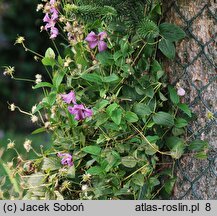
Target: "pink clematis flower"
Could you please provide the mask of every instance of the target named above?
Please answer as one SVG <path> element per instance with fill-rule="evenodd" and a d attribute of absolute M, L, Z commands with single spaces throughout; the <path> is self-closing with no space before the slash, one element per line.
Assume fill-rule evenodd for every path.
<path fill-rule="evenodd" d="M 83 120 L 88 117 L 91 117 L 93 115 L 93 111 L 91 109 L 85 108 L 83 104 L 77 105 L 79 104 L 75 104 L 73 107 L 69 106 L 68 109 L 68 110 L 71 114 L 75 115 L 75 120 L 80 121 L 78 120 Z"/>
<path fill-rule="evenodd" d="M 72 102 L 74 104 L 76 104 L 76 100 L 75 93 L 72 91 L 71 91 L 67 94 L 61 94 L 61 96 L 65 103 L 66 102 L 68 104 L 70 104 Z"/>
<path fill-rule="evenodd" d="M 107 49 L 107 45 L 103 40 L 107 37 L 107 33 L 105 32 L 100 32 L 97 36 L 92 30 L 87 36 L 85 39 L 88 43 L 90 48 L 93 49 L 97 46 L 98 46 L 99 53 L 100 52 L 101 52 Z"/>
<path fill-rule="evenodd" d="M 46 13 L 43 19 L 43 21 L 47 24 L 45 25 L 45 29 L 47 32 L 50 28 L 50 38 L 52 39 L 56 38 L 59 32 L 57 28 L 55 27 L 58 17 L 58 13 L 59 15 L 58 11 L 53 4 L 56 2 L 54 1 L 50 1 L 51 7 L 49 13 Z"/>
<path fill-rule="evenodd" d="M 185 90 L 181 87 L 179 87 L 177 91 L 177 95 L 182 96 L 186 95 L 185 94 Z"/>
<path fill-rule="evenodd" d="M 61 161 L 61 164 L 64 165 L 73 166 L 72 155 L 68 153 L 58 153 L 57 156 L 59 157 L 63 157 Z"/>

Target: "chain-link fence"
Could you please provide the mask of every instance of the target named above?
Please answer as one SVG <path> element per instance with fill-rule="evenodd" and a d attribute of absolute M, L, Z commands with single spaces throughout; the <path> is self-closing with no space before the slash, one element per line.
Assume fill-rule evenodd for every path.
<path fill-rule="evenodd" d="M 217 3 L 214 1 L 202 0 L 190 1 L 179 0 L 177 1 L 170 1 L 170 3 L 165 3 L 165 16 L 166 21 L 177 24 L 185 30 L 187 36 L 186 39 L 177 45 L 177 57 L 175 62 L 166 62 L 165 64 L 169 74 L 170 80 L 174 84 L 178 82 L 186 89 L 186 94 L 185 99 L 196 115 L 196 119 L 189 128 L 189 134 L 194 138 L 198 138 L 208 140 L 210 147 L 207 159 L 201 160 L 193 158 L 193 154 L 186 155 L 182 159 L 177 161 L 176 165 L 178 180 L 175 186 L 173 199 L 217 199 L 217 112 L 217 26 Z"/>

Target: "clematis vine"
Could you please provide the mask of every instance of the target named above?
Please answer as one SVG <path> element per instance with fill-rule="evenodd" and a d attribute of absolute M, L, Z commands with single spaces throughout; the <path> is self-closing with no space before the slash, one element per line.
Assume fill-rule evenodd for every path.
<path fill-rule="evenodd" d="M 76 102 L 75 93 L 72 91 L 71 91 L 67 94 L 61 94 L 61 96 L 64 102 L 68 104 L 72 103 L 75 104 L 76 104 Z"/>
<path fill-rule="evenodd" d="M 49 4 L 50 8 L 49 13 L 46 13 L 43 19 L 43 21 L 47 24 L 45 25 L 45 29 L 47 32 L 50 28 L 50 38 L 52 39 L 56 38 L 59 32 L 57 28 L 55 27 L 58 17 L 58 10 L 57 10 L 55 5 L 56 1 L 55 0 L 51 0 Z"/>
<path fill-rule="evenodd" d="M 79 105 L 77 104 L 72 107 L 70 106 L 69 105 L 68 110 L 71 114 L 75 115 L 75 120 L 80 121 L 80 120 L 84 120 L 85 118 L 90 117 L 93 115 L 93 111 L 91 109 L 85 108 L 86 107 L 82 104 Z"/>
<path fill-rule="evenodd" d="M 62 157 L 61 164 L 63 165 L 67 165 L 71 167 L 72 165 L 73 167 L 72 155 L 68 153 L 58 153 L 57 155 L 58 157 Z"/>
<path fill-rule="evenodd" d="M 68 104 L 74 103 L 72 104 L 74 104 L 73 108 L 72 106 L 68 106 L 68 111 L 75 116 L 75 120 L 79 121 L 92 116 L 93 115 L 93 111 L 92 110 L 87 108 L 82 104 L 77 104 L 75 94 L 73 91 L 71 91 L 67 94 L 61 94 L 61 96 L 64 102 Z"/>
<path fill-rule="evenodd" d="M 85 39 L 88 43 L 90 48 L 93 49 L 97 46 L 98 46 L 99 53 L 100 52 L 101 52 L 107 49 L 107 45 L 106 42 L 102 41 L 107 37 L 107 33 L 105 32 L 101 32 L 97 35 L 98 34 L 95 34 L 92 30 L 87 36 Z"/>

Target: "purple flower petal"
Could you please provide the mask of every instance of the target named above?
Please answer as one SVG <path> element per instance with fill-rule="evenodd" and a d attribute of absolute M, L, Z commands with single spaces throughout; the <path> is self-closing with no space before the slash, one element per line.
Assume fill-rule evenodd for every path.
<path fill-rule="evenodd" d="M 107 49 L 107 44 L 103 41 L 99 41 L 98 44 L 98 48 L 99 52 L 101 52 Z"/>
<path fill-rule="evenodd" d="M 50 4 L 53 5 L 56 3 L 56 0 L 50 0 Z"/>
<path fill-rule="evenodd" d="M 55 8 L 51 8 L 50 11 L 52 13 L 51 18 L 52 20 L 56 20 L 58 17 L 58 12 Z"/>
<path fill-rule="evenodd" d="M 94 48 L 98 45 L 98 41 L 91 41 L 90 43 L 89 41 L 89 46 L 92 50 Z"/>
<path fill-rule="evenodd" d="M 105 32 L 101 32 L 98 34 L 99 40 L 103 40 L 107 37 L 107 33 Z"/>
<path fill-rule="evenodd" d="M 73 102 L 71 103 L 76 104 L 76 100 L 75 93 L 73 91 L 69 91 L 71 92 L 67 94 L 61 94 L 61 96 L 65 103 L 66 102 L 67 104 L 71 104 L 69 103 Z"/>
<path fill-rule="evenodd" d="M 43 19 L 43 22 L 50 22 L 51 19 L 50 18 L 48 13 L 46 13 Z"/>
<path fill-rule="evenodd" d="M 53 39 L 51 38 L 56 38 L 59 32 L 57 28 L 55 27 L 51 27 L 51 32 L 50 30 L 51 35 L 50 38 Z"/>
<path fill-rule="evenodd" d="M 85 118 L 86 117 L 91 117 L 93 115 L 93 111 L 91 109 L 87 109 L 87 107 L 84 111 Z"/>
<path fill-rule="evenodd" d="M 59 157 L 63 157 L 61 161 L 61 164 L 64 165 L 73 166 L 72 155 L 68 153 L 58 153 L 57 156 Z"/>
<path fill-rule="evenodd" d="M 75 116 L 75 120 L 79 121 L 84 119 L 88 117 L 91 117 L 93 114 L 92 110 L 90 109 L 85 108 L 83 104 L 75 104 L 74 107 L 69 106 L 68 109 L 69 112 Z"/>
<path fill-rule="evenodd" d="M 184 96 L 185 94 L 185 90 L 181 87 L 179 87 L 177 91 L 177 94 L 180 96 Z"/>
<path fill-rule="evenodd" d="M 74 107 L 68 107 L 69 112 L 74 115 L 75 115 L 75 120 L 80 121 L 78 120 L 82 120 L 86 117 L 85 116 L 83 112 L 84 108 L 85 109 L 83 105 L 82 104 L 78 105 L 76 105 L 78 104 L 74 105 Z"/>
<path fill-rule="evenodd" d="M 89 42 L 93 42 L 98 40 L 97 37 L 97 35 L 92 31 L 87 35 L 88 36 L 84 39 Z"/>

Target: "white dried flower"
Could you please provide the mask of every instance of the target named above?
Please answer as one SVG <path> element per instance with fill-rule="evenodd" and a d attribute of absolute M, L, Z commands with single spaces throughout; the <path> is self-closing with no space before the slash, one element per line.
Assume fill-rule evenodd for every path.
<path fill-rule="evenodd" d="M 31 148 L 31 145 L 32 141 L 28 139 L 26 139 L 23 145 L 27 152 L 29 152 Z"/>
<path fill-rule="evenodd" d="M 68 67 L 72 61 L 73 60 L 69 57 L 66 57 L 64 64 L 64 67 Z"/>
<path fill-rule="evenodd" d="M 42 82 L 42 75 L 38 74 L 37 73 L 35 77 L 36 77 L 35 83 L 37 84 L 41 82 Z"/>
<path fill-rule="evenodd" d="M 126 64 L 131 64 L 133 60 L 131 58 L 127 58 L 126 60 Z"/>
<path fill-rule="evenodd" d="M 15 111 L 16 105 L 15 107 L 14 103 L 10 104 L 9 105 L 9 110 L 14 111 Z"/>
<path fill-rule="evenodd" d="M 15 44 L 23 44 L 25 40 L 25 39 L 23 36 L 19 36 L 18 34 L 17 40 L 16 38 Z"/>
<path fill-rule="evenodd" d="M 83 176 L 82 177 L 84 182 L 87 182 L 89 179 L 90 181 L 91 175 L 89 174 L 83 174 Z"/>
<path fill-rule="evenodd" d="M 49 128 L 51 124 L 51 122 L 45 122 L 44 124 L 45 128 Z"/>
<path fill-rule="evenodd" d="M 37 105 L 34 105 L 31 110 L 32 113 L 36 113 L 35 112 L 37 108 Z"/>
<path fill-rule="evenodd" d="M 38 121 L 38 117 L 36 115 L 32 115 L 31 117 L 31 121 L 34 123 Z"/>
<path fill-rule="evenodd" d="M 37 12 L 41 10 L 42 8 L 43 10 L 43 4 L 38 4 L 36 10 Z"/>
<path fill-rule="evenodd" d="M 7 75 L 11 77 L 12 79 L 13 77 L 13 73 L 14 75 L 15 68 L 10 66 L 5 66 L 4 69 L 3 75 L 7 76 L 5 75 Z"/>
<path fill-rule="evenodd" d="M 88 185 L 84 184 L 86 185 L 82 185 L 82 191 L 87 191 L 88 189 Z"/>
<path fill-rule="evenodd" d="M 8 139 L 9 143 L 7 145 L 7 149 L 11 149 L 14 148 L 15 144 L 15 142 L 10 140 L 11 139 Z"/>

